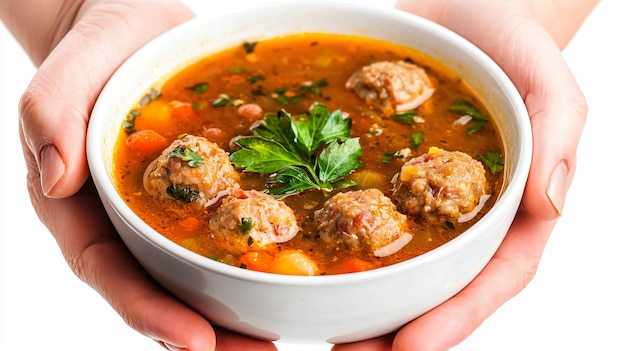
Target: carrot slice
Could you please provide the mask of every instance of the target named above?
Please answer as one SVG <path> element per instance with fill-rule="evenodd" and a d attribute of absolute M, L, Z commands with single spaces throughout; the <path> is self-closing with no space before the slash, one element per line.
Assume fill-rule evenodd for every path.
<path fill-rule="evenodd" d="M 159 153 L 168 146 L 167 139 L 151 129 L 136 131 L 128 137 L 126 143 L 130 150 L 139 156 L 149 157 L 154 156 Z"/>
<path fill-rule="evenodd" d="M 268 272 L 272 272 L 274 264 L 272 256 L 266 253 L 262 252 L 248 252 L 243 254 L 240 258 L 240 263 L 248 269 L 257 271 Z"/>
<path fill-rule="evenodd" d="M 343 261 L 336 265 L 333 269 L 333 274 L 353 273 L 358 272 L 369 270 L 377 268 L 376 264 L 363 260 L 356 258 L 352 257 Z"/>

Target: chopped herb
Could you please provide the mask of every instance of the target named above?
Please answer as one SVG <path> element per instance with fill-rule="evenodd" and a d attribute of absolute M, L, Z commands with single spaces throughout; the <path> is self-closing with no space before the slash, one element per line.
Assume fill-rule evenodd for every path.
<path fill-rule="evenodd" d="M 247 265 L 245 263 L 241 263 L 239 267 L 242 269 L 247 269 Z"/>
<path fill-rule="evenodd" d="M 256 75 L 252 75 L 247 77 L 248 81 L 253 84 L 258 82 L 259 81 L 263 81 L 266 79 L 264 75 L 260 74 Z"/>
<path fill-rule="evenodd" d="M 395 119 L 408 124 L 413 124 L 414 120 L 415 115 L 416 117 L 416 112 L 412 111 L 411 112 L 407 112 L 398 114 L 395 114 L 394 117 Z"/>
<path fill-rule="evenodd" d="M 382 163 L 387 164 L 391 163 L 392 162 L 396 159 L 401 159 L 406 157 L 404 154 L 399 151 L 397 151 L 393 153 L 386 153 L 384 154 L 382 159 Z"/>
<path fill-rule="evenodd" d="M 483 127 L 488 121 L 488 119 L 482 115 L 474 105 L 468 101 L 464 99 L 460 99 L 454 101 L 452 106 L 449 109 L 449 111 L 462 115 L 469 115 L 472 119 L 473 123 L 468 127 L 467 134 L 471 134 L 477 131 Z"/>
<path fill-rule="evenodd" d="M 248 238 L 247 242 L 248 246 L 252 246 L 254 243 L 254 241 L 252 237 L 250 236 L 248 236 Z"/>
<path fill-rule="evenodd" d="M 245 50 L 247 54 L 253 53 L 256 46 L 258 42 L 255 41 L 251 42 L 246 41 L 246 42 L 243 43 L 243 47 Z"/>
<path fill-rule="evenodd" d="M 166 190 L 167 194 L 171 196 L 174 199 L 180 201 L 184 203 L 190 203 L 198 198 L 199 192 L 188 187 L 183 188 L 178 190 L 175 185 L 170 185 Z"/>
<path fill-rule="evenodd" d="M 247 71 L 243 68 L 239 67 L 235 67 L 228 69 L 228 73 L 243 73 Z"/>
<path fill-rule="evenodd" d="M 236 99 L 233 99 L 224 94 L 221 94 L 219 97 L 211 102 L 211 106 L 216 107 L 223 107 L 232 104 L 232 102 Z"/>
<path fill-rule="evenodd" d="M 263 96 L 265 95 L 265 91 L 263 87 L 260 85 L 257 86 L 251 90 L 252 95 L 257 96 Z"/>
<path fill-rule="evenodd" d="M 472 134 L 481 129 L 487 123 L 483 121 L 477 121 L 475 122 L 474 122 L 469 126 L 467 130 L 467 134 Z"/>
<path fill-rule="evenodd" d="M 157 90 L 153 88 L 151 88 L 149 92 L 142 97 L 139 102 L 138 107 L 144 107 L 150 103 L 152 101 L 156 99 L 160 96 L 160 92 Z"/>
<path fill-rule="evenodd" d="M 321 90 L 320 88 L 328 86 L 328 83 L 325 77 L 316 81 L 311 83 L 311 82 L 304 83 L 300 85 L 299 90 L 305 93 L 309 93 L 322 96 Z"/>
<path fill-rule="evenodd" d="M 194 168 L 198 167 L 204 164 L 204 159 L 200 156 L 190 148 L 183 148 L 182 146 L 178 146 L 170 153 L 169 157 L 175 157 L 179 158 L 183 161 L 187 162 L 189 167 Z"/>
<path fill-rule="evenodd" d="M 424 140 L 424 133 L 422 132 L 416 132 L 418 133 L 413 133 L 411 136 L 411 142 L 410 140 L 411 147 L 413 147 L 415 149 L 419 147 Z"/>
<path fill-rule="evenodd" d="M 351 118 L 343 119 L 340 109 L 331 113 L 323 104 L 315 104 L 309 114 L 293 118 L 287 111 L 281 110 L 276 114 L 267 113 L 264 117 L 263 123 L 252 130 L 255 135 L 239 138 L 234 142 L 242 148 L 232 153 L 230 159 L 236 167 L 246 172 L 272 174 L 266 185 L 270 194 L 279 198 L 311 189 L 321 190 L 326 192 L 355 185 L 353 181 L 346 181 L 342 179 L 356 169 L 365 165 L 360 160 L 362 150 L 358 138 L 350 138 L 352 122 Z"/>
<path fill-rule="evenodd" d="M 504 169 L 504 160 L 502 155 L 498 152 L 492 150 L 488 150 L 485 155 L 477 155 L 481 160 L 489 169 L 493 174 L 500 172 Z"/>
<path fill-rule="evenodd" d="M 136 118 L 142 114 L 137 110 L 133 109 L 131 109 L 123 123 L 123 127 L 126 133 L 133 133 L 135 130 L 135 126 Z"/>
<path fill-rule="evenodd" d="M 197 101 L 192 104 L 192 109 L 196 111 L 204 109 L 206 107 L 207 103 L 206 101 Z"/>
<path fill-rule="evenodd" d="M 248 217 L 249 218 L 241 218 L 241 232 L 244 234 L 251 230 L 251 229 L 253 225 L 253 219 Z"/>
<path fill-rule="evenodd" d="M 286 105 L 292 102 L 296 103 L 300 102 L 303 96 L 301 95 L 296 95 L 292 93 L 289 92 L 286 87 L 280 87 L 276 89 L 272 95 L 272 97 L 276 99 L 277 101 L 283 105 Z"/>
<path fill-rule="evenodd" d="M 185 88 L 186 90 L 190 90 L 197 94 L 201 94 L 207 91 L 208 89 L 209 84 L 205 82 L 201 83 L 198 83 L 192 86 L 186 87 Z"/>

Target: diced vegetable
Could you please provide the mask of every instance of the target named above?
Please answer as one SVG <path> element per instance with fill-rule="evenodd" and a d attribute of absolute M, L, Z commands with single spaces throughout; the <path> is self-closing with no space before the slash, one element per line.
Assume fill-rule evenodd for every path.
<path fill-rule="evenodd" d="M 311 276 L 320 274 L 317 264 L 309 257 L 305 254 L 297 250 L 287 250 L 279 253 L 274 262 L 274 268 L 273 272 L 278 274 Z"/>
<path fill-rule="evenodd" d="M 272 256 L 266 253 L 262 252 L 247 252 L 240 257 L 240 266 L 250 270 L 265 272 L 272 272 L 274 264 Z"/>
<path fill-rule="evenodd" d="M 135 132 L 129 136 L 126 142 L 128 148 L 138 156 L 147 157 L 155 156 L 169 145 L 167 139 L 158 133 L 149 129 L 148 129 Z"/>

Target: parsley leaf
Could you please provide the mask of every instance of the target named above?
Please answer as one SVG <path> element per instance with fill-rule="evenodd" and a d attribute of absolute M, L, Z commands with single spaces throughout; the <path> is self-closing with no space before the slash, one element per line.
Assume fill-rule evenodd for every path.
<path fill-rule="evenodd" d="M 419 147 L 424 140 L 424 133 L 422 132 L 418 132 L 416 133 L 412 133 L 410 143 L 411 147 L 412 147 L 415 149 Z"/>
<path fill-rule="evenodd" d="M 415 115 L 416 117 L 416 112 L 412 111 L 410 112 L 408 112 L 396 114 L 394 115 L 394 119 L 409 124 L 413 124 L 414 120 Z"/>
<path fill-rule="evenodd" d="M 321 190 L 319 186 L 311 180 L 306 170 L 292 166 L 287 166 L 282 168 L 277 172 L 271 176 L 268 182 L 268 193 L 278 198 L 296 194 L 306 190 L 312 189 Z"/>
<path fill-rule="evenodd" d="M 319 172 L 319 178 L 321 182 L 331 184 L 350 174 L 355 169 L 363 167 L 365 164 L 358 159 L 362 156 L 362 150 L 358 138 L 351 138 L 342 143 L 334 139 L 319 155 L 317 159 Z M 328 190 L 332 190 L 331 186 Z"/>
<path fill-rule="evenodd" d="M 256 136 L 244 137 L 235 141 L 235 143 L 243 148 L 231 154 L 230 159 L 237 168 L 240 168 L 247 172 L 266 174 L 274 173 L 284 167 L 293 165 L 305 167 L 310 166 L 299 155 L 292 152 L 278 142 L 266 139 Z"/>
<path fill-rule="evenodd" d="M 204 164 L 204 159 L 195 152 L 190 148 L 183 148 L 182 146 L 178 146 L 170 153 L 169 157 L 175 157 L 179 158 L 183 161 L 187 162 L 189 167 L 194 168 L 198 167 Z"/>
<path fill-rule="evenodd" d="M 197 94 L 201 94 L 207 91 L 209 86 L 209 84 L 205 82 L 201 82 L 203 83 L 198 83 L 192 86 L 186 87 L 184 89 L 192 91 Z"/>
<path fill-rule="evenodd" d="M 233 142 L 242 148 L 230 154 L 230 158 L 236 168 L 249 172 L 272 174 L 266 185 L 270 194 L 276 197 L 283 197 L 311 189 L 321 190 L 326 192 L 355 185 L 353 181 L 346 181 L 342 179 L 356 169 L 365 166 L 360 160 L 362 150 L 358 138 L 350 138 L 352 121 L 348 118 L 344 119 L 340 110 L 331 113 L 323 104 L 315 104 L 308 115 L 293 117 L 287 112 L 282 110 L 275 114 L 268 113 L 264 117 L 263 123 L 252 129 L 254 135 L 241 137 Z"/>
<path fill-rule="evenodd" d="M 256 46 L 258 42 L 254 41 L 248 42 L 249 41 L 245 41 L 242 45 L 247 54 L 253 53 Z"/>
<path fill-rule="evenodd" d="M 244 217 L 246 218 L 241 218 L 241 232 L 244 234 L 251 230 L 253 225 L 253 219 L 249 217 Z"/>
<path fill-rule="evenodd" d="M 311 157 L 312 153 L 319 148 L 333 140 L 338 139 L 343 141 L 350 137 L 352 119 L 343 119 L 341 110 L 337 110 L 331 113 L 324 105 L 319 104 L 315 104 L 310 112 L 309 117 L 303 116 L 291 122 L 295 128 L 295 138 L 298 140 L 303 152 L 307 157 Z"/>
<path fill-rule="evenodd" d="M 492 150 L 488 150 L 485 155 L 477 155 L 481 160 L 489 169 L 493 174 L 500 172 L 504 169 L 504 160 L 502 155 L 498 152 Z"/>
<path fill-rule="evenodd" d="M 483 127 L 488 121 L 488 119 L 482 115 L 474 105 L 468 101 L 464 99 L 455 100 L 448 111 L 463 115 L 469 115 L 472 119 L 473 123 L 468 127 L 467 134 L 471 134 L 477 131 Z"/>
<path fill-rule="evenodd" d="M 180 201 L 184 203 L 189 203 L 196 200 L 199 196 L 199 192 L 188 187 L 183 188 L 178 190 L 175 185 L 171 185 L 166 189 L 166 193 L 176 200 Z"/>

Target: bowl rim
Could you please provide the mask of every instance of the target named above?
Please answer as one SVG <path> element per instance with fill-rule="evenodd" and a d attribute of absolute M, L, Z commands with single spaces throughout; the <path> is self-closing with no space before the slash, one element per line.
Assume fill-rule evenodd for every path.
<path fill-rule="evenodd" d="M 347 285 L 370 280 L 389 275 L 400 274 L 407 269 L 413 269 L 432 261 L 479 235 L 479 228 L 488 227 L 507 210 L 505 205 L 510 202 L 519 203 L 528 175 L 532 153 L 532 135 L 527 111 L 523 101 L 514 85 L 500 67 L 485 53 L 466 39 L 439 24 L 394 8 L 387 8 L 379 6 L 322 0 L 302 0 L 298 2 L 271 1 L 252 5 L 245 8 L 231 9 L 192 19 L 177 26 L 154 38 L 129 57 L 114 73 L 104 87 L 96 101 L 90 117 L 87 133 L 87 155 L 91 175 L 101 197 L 106 196 L 112 207 L 129 226 L 152 245 L 182 261 L 201 269 L 240 280 L 260 282 L 265 284 L 284 285 L 317 286 Z M 516 122 L 515 127 L 520 130 L 519 155 L 517 162 L 510 167 L 515 170 L 509 179 L 507 187 L 491 209 L 475 224 L 452 240 L 425 253 L 402 262 L 376 269 L 348 274 L 313 276 L 293 276 L 247 270 L 214 261 L 184 248 L 168 239 L 147 224 L 126 205 L 109 176 L 102 158 L 103 145 L 98 125 L 107 120 L 100 110 L 104 109 L 109 95 L 123 79 L 124 74 L 138 64 L 145 64 L 143 60 L 165 43 L 175 42 L 177 37 L 201 28 L 214 19 L 226 16 L 235 16 L 242 12 L 270 10 L 275 6 L 289 6 L 300 9 L 310 6 L 340 8 L 346 11 L 375 11 L 380 16 L 402 22 L 429 32 L 436 32 L 436 35 L 457 46 L 482 64 L 498 82 L 513 106 Z"/>

